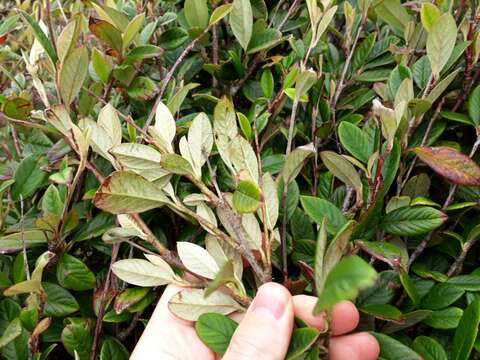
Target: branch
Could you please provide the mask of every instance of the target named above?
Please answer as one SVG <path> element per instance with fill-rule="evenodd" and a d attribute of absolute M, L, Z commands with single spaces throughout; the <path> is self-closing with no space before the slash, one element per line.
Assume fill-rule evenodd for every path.
<path fill-rule="evenodd" d="M 177 59 L 174 64 L 170 69 L 166 76 L 163 80 L 162 85 L 156 99 L 151 111 L 150 112 L 144 126 L 143 125 L 143 130 L 146 131 L 152 122 L 156 112 L 156 110 L 162 99 L 164 93 L 168 84 L 172 78 L 177 68 L 183 61 L 188 54 L 192 51 L 196 44 L 208 31 L 210 27 L 207 27 L 201 34 L 191 41 L 191 42 L 183 51 Z"/>
<path fill-rule="evenodd" d="M 336 90 L 331 102 L 332 119 L 333 125 L 335 128 L 336 118 L 336 106 L 339 98 L 345 86 L 344 84 L 346 76 L 352 60 L 353 59 L 353 55 L 362 32 L 367 19 L 366 14 L 362 15 L 362 19 L 357 31 L 357 33 L 351 47 L 349 54 L 348 54 L 343 67 L 340 79 L 337 83 Z"/>
<path fill-rule="evenodd" d="M 233 97 L 240 89 L 247 80 L 252 76 L 256 69 L 258 64 L 262 59 L 264 55 L 264 51 L 260 51 L 262 52 L 257 53 L 253 59 L 251 64 L 249 66 L 245 75 L 242 79 L 238 80 L 236 84 L 231 87 L 230 95 Z M 288 10 L 287 13 L 280 23 L 276 28 L 276 30 L 281 31 L 286 22 L 300 2 L 300 0 L 294 0 L 294 1 Z M 269 27 L 273 24 L 270 22 Z"/>

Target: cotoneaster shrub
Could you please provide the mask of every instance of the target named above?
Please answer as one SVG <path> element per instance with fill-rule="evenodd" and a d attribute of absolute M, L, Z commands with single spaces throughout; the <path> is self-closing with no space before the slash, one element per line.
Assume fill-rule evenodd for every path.
<path fill-rule="evenodd" d="M 0 3 L 0 269 L 0 354 L 4 359 L 128 359 L 165 284 L 176 283 L 185 289 L 170 301 L 170 309 L 181 318 L 197 320 L 198 335 L 220 354 L 225 348 L 208 341 L 208 332 L 221 328 L 229 313 L 245 310 L 259 285 L 271 280 L 283 283 L 292 292 L 318 295 L 316 312 L 327 311 L 341 299 L 354 299 L 362 315 L 360 329 L 371 331 L 380 342 L 382 359 L 478 359 L 480 344 L 476 339 L 480 317 L 480 265 L 477 241 L 480 236 L 480 173 L 477 151 L 480 144 L 479 9 L 476 1 L 401 2 L 397 0 L 332 1 L 197 0 L 175 1 L 140 0 L 14 0 Z M 324 358 L 329 334 L 297 325 L 288 358 Z"/>

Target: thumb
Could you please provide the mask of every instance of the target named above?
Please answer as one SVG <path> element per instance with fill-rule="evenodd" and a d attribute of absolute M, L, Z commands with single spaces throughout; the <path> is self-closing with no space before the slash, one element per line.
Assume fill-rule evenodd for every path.
<path fill-rule="evenodd" d="M 234 334 L 223 360 L 249 360 L 253 359 L 272 360 L 283 360 L 287 352 L 292 331 L 294 314 L 292 298 L 289 292 L 281 285 L 274 283 L 267 283 L 260 287 L 254 300 Z"/>

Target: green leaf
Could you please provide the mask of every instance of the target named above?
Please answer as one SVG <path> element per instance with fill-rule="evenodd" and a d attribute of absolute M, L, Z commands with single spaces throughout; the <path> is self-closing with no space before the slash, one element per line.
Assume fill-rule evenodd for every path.
<path fill-rule="evenodd" d="M 387 232 L 391 234 L 405 236 L 409 236 L 421 234 L 428 232 L 440 226 L 447 218 L 445 214 L 435 208 L 427 207 L 402 207 L 387 214 L 383 217 L 381 227 Z"/>
<path fill-rule="evenodd" d="M 253 19 L 252 8 L 249 0 L 234 0 L 232 10 L 230 14 L 229 20 L 232 31 L 234 35 L 244 50 L 246 51 L 248 47 L 252 35 L 253 23 Z"/>
<path fill-rule="evenodd" d="M 19 318 L 16 318 L 8 324 L 0 338 L 0 348 L 4 347 L 5 346 L 14 340 L 21 335 L 22 331 L 22 326 Z"/>
<path fill-rule="evenodd" d="M 322 291 L 324 287 L 326 278 L 328 274 L 324 268 L 324 258 L 327 245 L 328 236 L 326 228 L 327 219 L 325 216 L 322 220 L 318 233 L 315 254 L 314 276 L 315 284 L 315 288 L 317 292 Z"/>
<path fill-rule="evenodd" d="M 125 51 L 130 45 L 132 43 L 139 32 L 144 22 L 145 18 L 145 14 L 138 14 L 129 22 L 125 30 L 122 35 L 123 51 Z"/>
<path fill-rule="evenodd" d="M 161 48 L 153 45 L 142 45 L 144 46 L 139 46 L 135 47 L 129 52 L 128 52 L 126 56 L 125 61 L 132 62 L 139 60 L 141 60 L 155 57 L 161 54 L 162 50 Z"/>
<path fill-rule="evenodd" d="M 22 10 L 18 10 L 19 13 L 23 20 L 29 27 L 49 57 L 53 64 L 56 64 L 58 58 L 55 50 L 51 42 L 35 20 L 28 14 Z"/>
<path fill-rule="evenodd" d="M 259 205 L 260 201 L 261 195 L 260 191 L 255 183 L 249 180 L 244 180 L 239 183 L 233 195 L 233 204 L 236 210 L 241 213 L 251 213 L 256 211 Z"/>
<path fill-rule="evenodd" d="M 451 360 L 459 360 L 468 359 L 473 348 L 473 345 L 476 339 L 480 322 L 480 302 L 477 298 L 466 308 L 460 321 L 454 336 L 451 353 Z"/>
<path fill-rule="evenodd" d="M 477 127 L 480 126 L 480 85 L 478 85 L 471 93 L 468 99 L 468 105 L 467 103 L 469 117 Z"/>
<path fill-rule="evenodd" d="M 366 164 L 373 152 L 373 143 L 365 132 L 355 125 L 346 121 L 342 121 L 338 129 L 338 133 L 342 146 L 351 154 L 359 160 Z"/>
<path fill-rule="evenodd" d="M 215 8 L 210 17 L 209 23 L 209 27 L 214 25 L 220 21 L 231 12 L 233 8 L 233 4 L 225 4 Z"/>
<path fill-rule="evenodd" d="M 355 50 L 352 60 L 351 71 L 354 72 L 362 67 L 373 49 L 375 42 L 377 33 L 373 32 L 369 34 Z"/>
<path fill-rule="evenodd" d="M 374 305 L 369 305 L 359 308 L 362 312 L 373 316 L 379 319 L 386 320 L 400 321 L 403 320 L 403 314 L 399 309 L 394 306 L 387 304 L 372 304 Z"/>
<path fill-rule="evenodd" d="M 205 0 L 185 0 L 184 7 L 184 11 L 186 19 L 190 28 L 199 28 L 203 29 L 207 27 L 209 21 L 207 1 Z"/>
<path fill-rule="evenodd" d="M 420 15 L 421 13 L 421 20 L 423 27 L 428 31 L 426 32 L 430 32 L 433 26 L 437 21 L 441 15 L 440 11 L 439 10 L 434 4 L 428 3 L 423 3 L 422 5 Z"/>
<path fill-rule="evenodd" d="M 453 329 L 457 328 L 460 320 L 463 314 L 463 310 L 457 307 L 450 307 L 445 309 L 434 311 L 427 318 L 423 320 L 424 323 L 431 327 L 435 329 Z"/>
<path fill-rule="evenodd" d="M 137 304 L 139 302 L 149 293 L 150 289 L 142 287 L 135 287 L 131 288 L 128 288 L 115 297 L 114 305 L 114 309 L 117 314 L 122 313 L 126 309 L 133 305 Z"/>
<path fill-rule="evenodd" d="M 242 113 L 238 112 L 237 115 L 240 128 L 246 139 L 251 140 L 252 138 L 252 127 L 248 118 Z"/>
<path fill-rule="evenodd" d="M 327 277 L 332 270 L 338 263 L 347 250 L 350 239 L 355 227 L 356 223 L 354 220 L 349 220 L 337 233 L 333 239 L 331 240 L 325 253 L 324 259 L 323 266 L 324 277 Z M 323 290 L 322 288 L 318 289 L 319 293 Z"/>
<path fill-rule="evenodd" d="M 361 249 L 377 259 L 385 262 L 393 268 L 397 268 L 402 265 L 402 253 L 399 247 L 391 243 L 384 241 L 359 241 L 361 240 L 355 242 Z"/>
<path fill-rule="evenodd" d="M 326 309 L 331 309 L 337 303 L 343 300 L 352 300 L 358 295 L 359 291 L 373 285 L 377 278 L 377 272 L 360 257 L 354 255 L 343 258 L 332 270 L 329 274 L 326 281 L 324 290 L 320 295 L 313 311 L 315 315 Z"/>
<path fill-rule="evenodd" d="M 172 27 L 167 30 L 160 35 L 158 44 L 163 48 L 167 50 L 171 50 L 175 49 L 179 47 L 186 42 L 189 38 L 188 32 L 180 27 Z"/>
<path fill-rule="evenodd" d="M 462 289 L 453 285 L 446 283 L 440 283 L 433 286 L 427 294 L 422 300 L 422 307 L 428 309 L 434 310 L 438 310 L 446 307 L 452 304 L 456 301 L 461 297 L 462 297 L 465 291 Z"/>
<path fill-rule="evenodd" d="M 122 343 L 118 340 L 114 338 L 109 338 L 104 340 L 100 351 L 100 360 L 129 360 L 129 352 Z"/>
<path fill-rule="evenodd" d="M 437 341 L 430 337 L 424 336 L 418 336 L 414 341 L 413 345 L 414 349 L 418 354 L 422 356 L 423 360 L 448 360 L 447 354 L 441 345 Z"/>
<path fill-rule="evenodd" d="M 113 65 L 107 60 L 109 59 L 96 48 L 93 48 L 92 53 L 92 65 L 96 75 L 97 75 L 103 84 L 107 84 Z"/>
<path fill-rule="evenodd" d="M 66 316 L 75 312 L 79 310 L 79 305 L 74 297 L 66 290 L 60 286 L 56 284 L 47 282 L 43 282 L 42 286 L 45 291 L 47 298 L 46 302 L 44 306 L 44 316 L 62 317 Z"/>
<path fill-rule="evenodd" d="M 2 111 L 9 117 L 20 120 L 24 120 L 28 118 L 31 113 L 32 109 L 33 109 L 31 101 L 20 97 L 9 97 L 4 103 L 2 107 Z"/>
<path fill-rule="evenodd" d="M 287 155 L 284 166 L 282 170 L 282 176 L 285 182 L 289 183 L 295 179 L 302 169 L 307 159 L 315 153 L 315 149 L 311 143 L 306 145 L 300 146 L 294 149 L 291 153 Z"/>
<path fill-rule="evenodd" d="M 427 38 L 426 49 L 428 58 L 431 64 L 432 72 L 435 77 L 438 77 L 441 71 L 448 61 L 452 53 L 455 46 L 457 35 L 457 26 L 454 18 L 450 13 L 445 13 L 438 18 L 431 28 Z"/>
<path fill-rule="evenodd" d="M 248 46 L 247 54 L 253 54 L 260 51 L 266 50 L 272 47 L 277 45 L 278 43 L 282 41 L 281 32 L 275 29 L 269 28 L 267 28 L 253 31 L 251 39 Z"/>
<path fill-rule="evenodd" d="M 421 356 L 413 350 L 399 341 L 387 335 L 382 334 L 373 332 L 371 334 L 376 338 L 379 343 L 380 347 L 380 355 L 379 359 L 386 360 L 422 360 Z"/>
<path fill-rule="evenodd" d="M 420 306 L 420 297 L 414 284 L 407 272 L 402 270 L 399 277 L 402 284 L 406 292 L 410 298 L 417 307 Z"/>
<path fill-rule="evenodd" d="M 21 194 L 24 200 L 34 194 L 47 180 L 48 174 L 39 168 L 44 164 L 44 160 L 40 157 L 36 155 L 30 155 L 22 160 L 15 172 L 14 178 L 15 182 L 12 186 L 12 198 L 15 200 L 19 200 Z"/>
<path fill-rule="evenodd" d="M 176 154 L 167 154 L 162 156 L 161 165 L 164 169 L 175 174 L 182 175 L 192 175 L 194 172 L 192 167 L 188 161 L 181 156 Z"/>
<path fill-rule="evenodd" d="M 267 69 L 263 70 L 260 83 L 261 85 L 262 91 L 265 97 L 270 98 L 273 96 L 274 86 L 274 79 L 271 71 L 268 67 Z"/>
<path fill-rule="evenodd" d="M 19 15 L 12 15 L 3 19 L 2 24 L 0 24 L 0 36 L 2 36 L 6 34 L 15 28 L 20 17 Z"/>
<path fill-rule="evenodd" d="M 65 59 L 71 52 L 73 48 L 75 48 L 80 32 L 80 23 L 79 21 L 80 17 L 76 17 L 71 19 L 69 23 L 64 27 L 57 40 L 57 50 L 58 56 L 60 63 L 63 63 Z"/>
<path fill-rule="evenodd" d="M 311 87 L 314 85 L 317 80 L 317 76 L 316 72 L 312 69 L 306 69 L 308 70 L 301 71 L 298 75 L 296 79 L 295 90 L 295 95 L 298 100 L 304 96 L 306 96 Z"/>
<path fill-rule="evenodd" d="M 324 199 L 307 196 L 301 196 L 301 202 L 303 207 L 308 216 L 319 225 L 321 225 L 324 218 L 327 218 L 327 229 L 330 234 L 335 234 L 348 222 L 340 210 L 335 205 L 328 201 Z"/>
<path fill-rule="evenodd" d="M 56 186 L 52 184 L 48 187 L 43 196 L 42 201 L 42 210 L 45 215 L 53 215 L 61 217 L 63 213 L 64 209 L 64 203 Z"/>
<path fill-rule="evenodd" d="M 457 69 L 453 71 L 443 79 L 436 84 L 430 92 L 426 99 L 429 102 L 433 104 L 442 94 L 454 80 L 460 71 L 460 69 Z"/>
<path fill-rule="evenodd" d="M 148 77 L 142 76 L 138 76 L 132 81 L 127 90 L 128 95 L 132 98 L 138 101 L 147 101 L 154 97 L 157 89 L 155 82 Z"/>
<path fill-rule="evenodd" d="M 59 71 L 59 86 L 60 92 L 64 105 L 68 107 L 75 99 L 79 92 L 87 75 L 89 59 L 88 58 L 88 52 L 85 47 L 81 47 L 72 51 L 62 64 Z"/>
<path fill-rule="evenodd" d="M 162 190 L 155 185 L 139 175 L 132 172 L 122 171 L 115 171 L 105 179 L 93 198 L 94 205 L 101 209 L 115 214 L 119 214 L 141 212 L 156 208 L 170 202 L 167 197 L 163 194 Z"/>
<path fill-rule="evenodd" d="M 362 193 L 363 185 L 361 181 L 360 177 L 357 172 L 353 166 L 350 162 L 340 155 L 332 151 L 323 151 L 319 153 L 324 164 L 332 174 L 340 180 L 347 185 L 352 187 L 355 189 L 357 196 L 357 202 L 361 204 L 362 198 Z"/>
<path fill-rule="evenodd" d="M 24 243 L 28 250 L 30 248 L 42 246 L 46 244 L 48 240 L 47 234 L 43 231 L 39 230 L 27 230 L 22 232 L 16 232 L 6 235 L 0 235 L 0 251 L 7 252 L 15 252 L 23 249 Z"/>
<path fill-rule="evenodd" d="M 79 318 L 69 318 L 67 324 L 61 334 L 61 340 L 63 345 L 69 354 L 73 356 L 77 354 L 79 360 L 89 360 L 93 340 L 92 331 L 92 324 L 89 319 Z"/>
<path fill-rule="evenodd" d="M 450 278 L 447 282 L 447 283 L 454 285 L 466 291 L 480 291 L 480 276 L 476 275 L 461 275 Z"/>
<path fill-rule="evenodd" d="M 95 276 L 85 264 L 80 260 L 70 255 L 65 253 L 60 258 L 57 264 L 56 272 L 58 283 L 63 287 L 73 290 L 81 291 L 95 288 L 96 284 L 96 280 Z"/>
<path fill-rule="evenodd" d="M 315 328 L 309 327 L 303 327 L 294 330 L 291 338 L 287 354 L 285 360 L 291 360 L 296 359 L 310 349 L 315 342 L 318 338 L 320 334 L 319 330 Z"/>
<path fill-rule="evenodd" d="M 205 313 L 200 316 L 195 324 L 196 332 L 201 341 L 217 354 L 224 355 L 229 345 L 231 339 L 238 325 L 238 324 L 227 316 L 215 313 Z"/>

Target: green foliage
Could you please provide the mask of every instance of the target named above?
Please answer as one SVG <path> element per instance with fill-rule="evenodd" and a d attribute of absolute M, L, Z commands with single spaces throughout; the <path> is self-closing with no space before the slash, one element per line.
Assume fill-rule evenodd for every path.
<path fill-rule="evenodd" d="M 207 0 L 163 1 L 111 0 L 105 1 L 49 0 L 0 3 L 0 356 L 8 360 L 45 359 L 69 356 L 81 359 L 127 359 L 161 292 L 150 289 L 174 283 L 183 289 L 169 301 L 169 309 L 181 318 L 196 322 L 198 336 L 216 353 L 223 355 L 237 324 L 226 316 L 243 311 L 260 284 L 273 278 L 289 286 L 292 293 L 317 294 L 316 312 L 329 311 L 339 300 L 355 300 L 362 315 L 360 327 L 373 333 L 381 345 L 382 359 L 474 359 L 480 357 L 478 340 L 480 275 L 478 256 L 480 183 L 480 92 L 478 66 L 480 55 L 479 10 L 476 2 L 443 2 L 414 4 L 401 0 L 333 2 L 326 0 L 289 1 L 237 0 L 227 3 Z M 287 359 L 317 359 L 330 335 L 301 325 L 294 329 Z"/>

